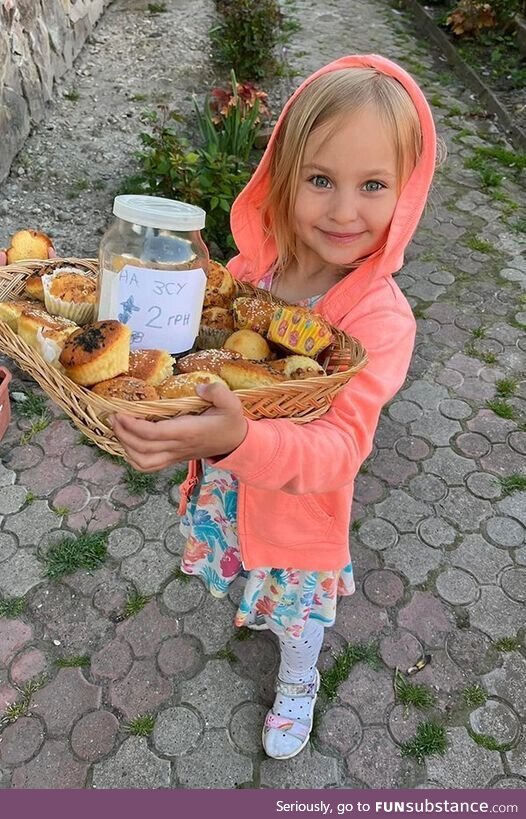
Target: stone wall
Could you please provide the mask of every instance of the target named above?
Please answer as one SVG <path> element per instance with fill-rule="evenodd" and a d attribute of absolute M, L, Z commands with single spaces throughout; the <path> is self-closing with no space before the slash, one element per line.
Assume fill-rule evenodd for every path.
<path fill-rule="evenodd" d="M 105 8 L 113 0 L 0 0 L 0 182 L 6 177 L 14 158 L 22 147 L 31 127 L 45 116 L 47 103 L 52 97 L 54 80 L 71 68 L 74 60 Z"/>

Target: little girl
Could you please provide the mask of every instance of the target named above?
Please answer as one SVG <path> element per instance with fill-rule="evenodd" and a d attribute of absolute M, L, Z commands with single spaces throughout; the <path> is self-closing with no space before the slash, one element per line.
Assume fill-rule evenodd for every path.
<path fill-rule="evenodd" d="M 435 131 L 429 107 L 415 81 L 396 64 L 377 56 L 347 56 L 329 64 L 305 81 L 286 104 L 257 170 L 232 207 L 231 226 L 239 253 L 229 264 L 231 272 L 289 302 L 307 306 L 361 341 L 368 353 L 369 363 L 337 396 L 327 414 L 303 426 L 284 419 L 247 421 L 237 396 L 220 385 L 199 386 L 199 394 L 213 405 L 203 414 L 153 423 L 122 415 L 114 417 L 114 428 L 132 464 L 141 471 L 154 471 L 190 459 L 189 475 L 182 488 L 182 530 L 188 538 L 182 561 L 183 572 L 199 576 L 214 596 L 225 597 L 230 583 L 244 570 L 248 577 L 234 624 L 271 629 L 279 639 L 281 654 L 275 700 L 263 727 L 263 745 L 268 756 L 285 760 L 298 754 L 308 742 L 320 677 L 316 667 L 325 627 L 334 624 L 338 595 L 350 595 L 355 591 L 349 549 L 349 527 L 354 478 L 371 448 L 382 406 L 394 396 L 405 380 L 414 344 L 415 322 L 409 305 L 393 279 L 422 213 L 435 167 Z"/>

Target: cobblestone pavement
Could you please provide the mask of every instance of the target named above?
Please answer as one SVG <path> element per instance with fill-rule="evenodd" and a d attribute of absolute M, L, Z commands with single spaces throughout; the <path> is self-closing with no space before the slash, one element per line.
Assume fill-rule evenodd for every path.
<path fill-rule="evenodd" d="M 38 433 L 14 404 L 12 424 L 0 445 L 0 596 L 4 601 L 23 596 L 26 606 L 17 617 L 0 617 L 0 714 L 6 713 L 0 738 L 0 780 L 4 788 L 232 788 L 237 787 L 312 788 L 526 788 L 526 492 L 513 491 L 513 476 L 524 475 L 526 386 L 524 381 L 526 264 L 521 249 L 520 185 L 512 168 L 499 188 L 482 188 L 478 171 L 464 164 L 500 133 L 425 43 L 417 41 L 404 17 L 385 2 L 296 0 L 292 7 L 303 28 L 294 37 L 288 56 L 300 77 L 342 52 L 377 51 L 403 63 L 425 87 L 450 156 L 438 174 L 432 201 L 398 278 L 418 316 L 418 340 L 408 383 L 383 413 L 373 452 L 358 476 L 351 541 L 359 591 L 341 602 L 336 628 L 327 631 L 321 664 L 325 671 L 347 645 L 376 645 L 379 664 L 355 663 L 333 699 L 320 701 L 313 743 L 297 758 L 281 763 L 264 757 L 259 738 L 277 664 L 276 643 L 266 633 L 237 634 L 231 623 L 240 586 L 223 602 L 206 595 L 200 581 L 178 576 L 177 472 L 162 473 L 149 493 L 135 494 L 124 469 L 82 442 L 78 433 L 50 403 L 51 423 Z M 24 174 L 15 167 L 3 190 L 8 231 L 25 223 L 51 229 L 64 253 L 93 251 L 97 241 L 89 232 L 102 222 L 96 210 L 109 207 L 110 193 L 88 189 L 78 195 L 76 225 L 57 215 L 69 209 L 58 182 L 42 191 L 43 201 L 55 201 L 37 217 L 35 195 L 47 161 L 52 173 L 69 161 L 43 124 L 28 141 Z M 67 99 L 56 99 L 56 118 L 99 116 L 89 93 L 94 71 L 82 72 L 129 31 L 123 61 L 137 49 L 145 78 L 155 74 L 158 38 L 183 16 L 186 25 L 211 19 L 211 3 L 167 2 L 168 13 L 148 18 L 140 40 L 145 3 L 120 3 L 111 7 L 77 65 L 78 113 Z M 109 529 L 108 556 L 102 568 L 50 580 L 44 576 L 46 550 L 62 536 Z M 410 680 L 427 686 L 437 701 L 426 711 L 403 705 L 393 686 L 396 667 L 405 671 L 426 653 L 432 661 Z M 401 754 L 401 745 L 415 735 L 419 723 L 435 719 L 447 728 L 447 753 L 418 760 Z M 103 125 L 119 175 L 130 147 L 131 129 L 121 132 L 121 96 L 115 92 L 115 122 Z M 121 70 L 107 57 L 95 78 L 105 90 L 126 82 L 137 93 L 139 72 Z M 155 715 L 154 729 L 146 739 L 125 730 L 130 720 L 145 714 Z M 83 155 L 93 136 L 72 126 L 68 153 Z M 123 620 L 119 616 L 131 594 L 150 597 L 143 609 Z M 13 392 L 30 386 L 16 370 Z M 64 661 L 81 657 L 86 664 L 64 667 Z"/>

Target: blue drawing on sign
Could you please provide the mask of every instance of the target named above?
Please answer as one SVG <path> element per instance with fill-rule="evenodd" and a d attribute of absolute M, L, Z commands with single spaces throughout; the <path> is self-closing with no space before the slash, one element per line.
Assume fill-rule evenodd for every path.
<path fill-rule="evenodd" d="M 130 341 L 131 344 L 137 344 L 142 342 L 145 334 L 139 331 L 136 331 L 132 333 Z"/>
<path fill-rule="evenodd" d="M 134 300 L 132 294 L 127 300 L 121 303 L 122 311 L 118 316 L 118 320 L 123 323 L 127 323 L 133 312 L 137 312 L 141 309 L 135 305 Z"/>

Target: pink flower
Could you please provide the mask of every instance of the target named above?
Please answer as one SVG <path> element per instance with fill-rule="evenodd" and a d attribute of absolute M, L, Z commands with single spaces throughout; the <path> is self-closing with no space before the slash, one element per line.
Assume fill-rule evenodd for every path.
<path fill-rule="evenodd" d="M 228 547 L 224 553 L 220 561 L 220 566 L 224 577 L 227 578 L 235 576 L 239 573 L 241 567 L 241 563 L 235 551 L 232 547 Z"/>

